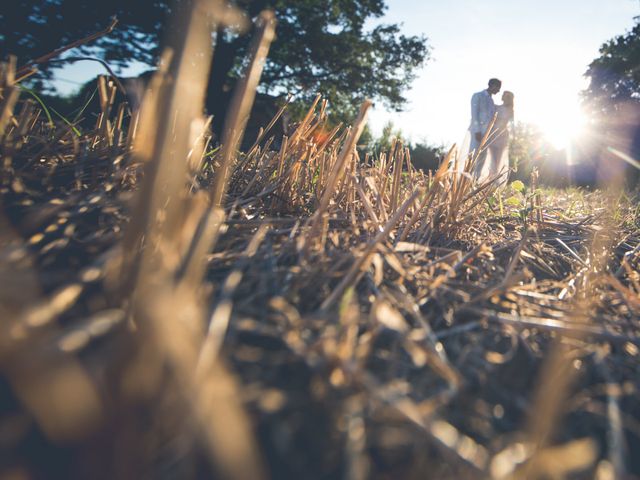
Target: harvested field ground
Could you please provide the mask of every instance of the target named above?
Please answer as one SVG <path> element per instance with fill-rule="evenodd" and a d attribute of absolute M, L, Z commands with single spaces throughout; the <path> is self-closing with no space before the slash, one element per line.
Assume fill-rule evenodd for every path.
<path fill-rule="evenodd" d="M 329 127 L 322 101 L 315 103 L 290 138 L 270 140 L 267 131 L 247 154 L 237 154 L 231 133 L 222 149 L 210 149 L 199 111 L 180 113 L 169 123 L 166 109 L 183 98 L 181 73 L 171 82 L 159 72 L 138 122 L 108 100 L 112 84 L 104 82 L 103 113 L 94 131 L 77 133 L 64 123 L 52 125 L 32 102 L 14 99 L 10 74 L 2 77 L 2 146 L 0 302 L 0 472 L 7 478 L 457 478 L 632 478 L 639 475 L 640 427 L 637 366 L 640 343 L 640 238 L 637 200 L 616 191 L 544 190 L 517 184 L 498 188 L 496 180 L 478 186 L 467 173 L 456 174 L 447 167 L 455 159 L 453 150 L 438 171 L 427 175 L 412 168 L 406 149 L 398 143 L 378 158 L 359 156 L 355 149 L 368 107 L 366 102 L 351 129 Z"/>

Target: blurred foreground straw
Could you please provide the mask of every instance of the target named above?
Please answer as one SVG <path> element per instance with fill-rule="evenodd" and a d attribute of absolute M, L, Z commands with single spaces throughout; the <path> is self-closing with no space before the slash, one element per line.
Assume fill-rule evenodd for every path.
<path fill-rule="evenodd" d="M 193 424 L 202 431 L 217 470 L 225 477 L 238 480 L 263 478 L 263 468 L 249 422 L 238 399 L 235 381 L 219 359 L 214 358 L 198 371 L 207 368 L 197 380 L 194 375 L 203 339 L 204 313 L 200 289 L 201 278 L 179 279 L 181 272 L 194 272 L 184 262 L 202 265 L 224 217 L 218 203 L 208 208 L 206 195 L 189 196 L 187 158 L 192 150 L 203 152 L 193 143 L 204 123 L 203 107 L 212 53 L 211 38 L 217 26 L 224 25 L 230 7 L 219 1 L 198 0 L 188 14 L 187 28 L 178 29 L 186 35 L 174 42 L 183 48 L 175 52 L 168 71 L 159 70 L 153 82 L 159 87 L 144 102 L 155 102 L 151 107 L 145 105 L 140 120 L 141 134 L 133 149 L 148 166 L 127 240 L 137 256 L 125 264 L 124 277 L 133 280 L 132 317 L 142 334 L 153 342 L 158 364 L 169 362 L 176 387 L 184 391 L 194 416 Z M 274 20 L 271 11 L 260 14 L 254 55 L 237 92 L 225 132 L 225 162 L 216 173 L 219 196 L 223 194 L 228 169 L 240 137 L 239 118 L 244 120 L 252 104 L 264 59 L 273 36 Z"/>

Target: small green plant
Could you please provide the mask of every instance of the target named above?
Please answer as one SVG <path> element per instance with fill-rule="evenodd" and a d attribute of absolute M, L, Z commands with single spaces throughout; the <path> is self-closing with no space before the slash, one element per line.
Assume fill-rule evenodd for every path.
<path fill-rule="evenodd" d="M 510 184 L 509 188 L 511 191 L 512 195 L 504 201 L 505 204 L 516 208 L 517 210 L 512 212 L 512 215 L 521 219 L 523 223 L 527 223 L 529 215 L 532 210 L 531 204 L 534 197 L 540 194 L 540 189 L 532 190 L 528 189 L 522 181 L 516 180 Z"/>
<path fill-rule="evenodd" d="M 513 190 L 522 193 L 524 193 L 526 187 L 523 182 L 519 180 L 515 180 L 515 181 L 510 184 L 512 185 L 510 185 Z"/>
<path fill-rule="evenodd" d="M 19 85 L 19 89 L 27 93 L 36 100 L 41 107 L 47 118 L 50 129 L 54 127 L 53 119 L 51 113 L 52 112 L 66 124 L 72 129 L 76 136 L 80 137 L 81 133 L 76 126 L 63 115 L 56 110 L 52 107 L 48 107 L 36 92 L 26 87 Z"/>

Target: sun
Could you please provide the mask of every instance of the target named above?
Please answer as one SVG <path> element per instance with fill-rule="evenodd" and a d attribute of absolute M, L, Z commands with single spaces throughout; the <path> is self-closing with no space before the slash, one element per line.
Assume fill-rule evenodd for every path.
<path fill-rule="evenodd" d="M 549 110 L 535 122 L 543 135 L 553 147 L 559 150 L 565 150 L 569 148 L 573 142 L 583 134 L 586 123 L 586 117 L 578 105 L 554 103 L 554 108 Z"/>

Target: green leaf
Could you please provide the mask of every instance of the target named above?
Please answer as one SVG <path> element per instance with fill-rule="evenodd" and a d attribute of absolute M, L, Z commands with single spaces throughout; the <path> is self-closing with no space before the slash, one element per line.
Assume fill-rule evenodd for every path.
<path fill-rule="evenodd" d="M 52 129 L 54 125 L 51 114 L 49 110 L 41 98 L 32 90 L 19 84 L 18 88 L 23 91 L 29 94 L 39 103 L 48 120 L 49 126 Z"/>
<path fill-rule="evenodd" d="M 81 132 L 76 128 L 74 124 L 70 122 L 67 118 L 51 107 L 47 107 L 43 100 L 32 90 L 26 87 L 19 85 L 19 88 L 23 91 L 29 94 L 39 103 L 47 117 L 50 128 L 54 128 L 53 120 L 50 111 L 51 111 L 58 117 L 66 123 L 73 131 L 77 136 L 81 136 Z"/>
<path fill-rule="evenodd" d="M 521 193 L 524 192 L 525 188 L 525 186 L 523 182 L 519 180 L 517 180 L 511 183 L 511 187 L 513 190 Z"/>
<path fill-rule="evenodd" d="M 513 196 L 507 199 L 506 199 L 505 203 L 508 205 L 517 207 L 521 205 L 521 200 L 517 197 Z"/>

